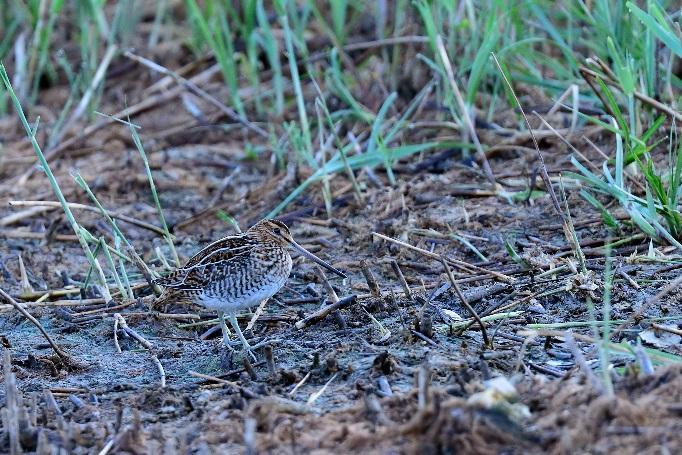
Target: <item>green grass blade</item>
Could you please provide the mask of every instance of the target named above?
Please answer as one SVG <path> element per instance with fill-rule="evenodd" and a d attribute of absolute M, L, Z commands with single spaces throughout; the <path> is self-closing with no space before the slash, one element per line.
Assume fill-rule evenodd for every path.
<path fill-rule="evenodd" d="M 499 24 L 497 10 L 490 15 L 486 25 L 485 37 L 483 42 L 476 53 L 469 76 L 466 93 L 466 103 L 470 106 L 474 105 L 476 97 L 479 93 L 479 87 L 488 63 L 490 59 L 490 53 L 495 49 L 501 33 L 501 25 Z"/>
<path fill-rule="evenodd" d="M 637 17 L 645 26 L 653 32 L 655 36 L 669 48 L 673 52 L 679 57 L 682 58 L 682 40 L 674 34 L 674 33 L 666 23 L 660 19 L 656 19 L 644 11 L 640 9 L 637 5 L 632 2 L 627 2 L 626 4 L 631 13 Z M 651 8 L 656 9 L 656 5 L 651 2 L 650 3 Z M 663 15 L 659 13 L 661 17 Z"/>
<path fill-rule="evenodd" d="M 584 199 L 591 205 L 597 209 L 600 213 L 605 224 L 609 227 L 613 229 L 618 229 L 619 225 L 618 221 L 602 203 L 587 191 L 581 190 L 579 194 Z"/>
<path fill-rule="evenodd" d="M 369 139 L 366 153 L 371 156 L 378 149 L 384 152 L 387 150 L 381 142 L 380 137 L 380 133 L 386 116 L 391 106 L 397 98 L 397 93 L 393 91 L 386 99 L 379 110 L 374 122 Z M 395 186 L 395 178 L 391 166 L 391 162 L 388 154 L 384 153 L 384 164 L 386 169 L 390 184 Z"/>
<path fill-rule="evenodd" d="M 391 161 L 393 161 L 404 158 L 408 156 L 435 148 L 450 147 L 466 147 L 471 148 L 470 144 L 443 142 L 426 142 L 428 143 L 406 145 L 398 147 L 385 149 L 383 154 L 378 152 L 372 154 L 366 153 L 358 155 L 349 156 L 347 162 L 351 169 L 376 166 L 384 161 L 387 155 Z M 324 168 L 320 168 L 303 182 L 295 189 L 279 204 L 266 215 L 267 218 L 274 218 L 287 206 L 307 189 L 312 184 L 318 181 L 323 175 L 341 171 L 345 169 L 340 153 L 338 153 L 325 164 Z M 350 144 L 344 148 L 344 153 L 348 153 L 354 145 Z"/>
<path fill-rule="evenodd" d="M 289 24 L 287 9 L 288 0 L 279 0 L 280 11 L 279 20 L 284 30 L 285 44 L 291 74 L 291 78 L 294 88 L 300 123 L 304 141 L 308 153 L 312 154 L 313 147 L 311 133 L 306 110 L 304 97 L 294 49 L 294 41 L 293 32 Z"/>
<path fill-rule="evenodd" d="M 81 228 L 74 217 L 57 181 L 49 166 L 44 155 L 26 118 L 21 104 L 14 91 L 4 65 L 0 62 L 0 76 L 13 103 L 17 114 L 28 136 L 38 160 L 50 183 L 52 189 L 60 204 L 71 227 L 78 238 L 80 244 L 87 258 L 91 265 L 98 273 L 100 283 L 102 284 L 105 300 L 110 301 L 111 297 L 104 273 L 99 263 L 93 254 L 87 242 L 81 233 Z"/>
<path fill-rule="evenodd" d="M 172 236 L 167 225 L 156 189 L 151 170 L 149 164 L 148 159 L 136 130 L 131 123 L 128 124 L 135 145 L 140 155 L 144 165 L 146 174 L 148 179 L 152 195 L 161 224 L 161 226 L 164 232 L 164 236 L 169 246 L 175 262 L 178 267 L 181 265 L 177 252 L 174 245 Z"/>

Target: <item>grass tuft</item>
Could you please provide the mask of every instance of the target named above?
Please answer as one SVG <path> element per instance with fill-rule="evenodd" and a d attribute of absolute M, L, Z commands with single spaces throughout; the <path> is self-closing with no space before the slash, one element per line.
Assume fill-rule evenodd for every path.
<path fill-rule="evenodd" d="M 61 206 L 72 229 L 78 238 L 78 240 L 92 268 L 97 271 L 98 277 L 102 287 L 103 295 L 106 301 L 111 301 L 111 296 L 106 279 L 103 271 L 98 261 L 94 255 L 85 237 L 82 232 L 82 228 L 75 219 L 56 179 L 50 168 L 40 147 L 36 139 L 36 130 L 30 126 L 24 112 L 21 104 L 13 88 L 4 65 L 0 63 L 0 76 L 13 103 L 17 114 L 22 124 L 31 143 L 39 163 L 47 177 L 51 187 Z"/>

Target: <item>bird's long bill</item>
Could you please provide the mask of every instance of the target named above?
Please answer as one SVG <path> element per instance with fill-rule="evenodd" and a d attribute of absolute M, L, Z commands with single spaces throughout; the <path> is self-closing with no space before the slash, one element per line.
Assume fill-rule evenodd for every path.
<path fill-rule="evenodd" d="M 294 241 L 292 241 L 291 244 L 293 248 L 309 259 L 315 262 L 330 271 L 344 278 L 347 278 L 347 275 L 316 256 L 304 248 Z"/>

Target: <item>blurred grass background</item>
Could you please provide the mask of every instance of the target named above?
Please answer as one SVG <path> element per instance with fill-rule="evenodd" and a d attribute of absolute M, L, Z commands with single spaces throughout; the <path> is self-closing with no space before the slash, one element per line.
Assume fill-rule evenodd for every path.
<path fill-rule="evenodd" d="M 682 82 L 673 68 L 674 56 L 682 54 L 679 33 L 680 6 L 671 1 L 628 2 L 609 0 L 579 1 L 448 1 L 404 0 L 371 2 L 353 1 L 233 1 L 199 0 L 144 2 L 137 0 L 106 1 L 102 0 L 8 0 L 0 13 L 0 58 L 10 70 L 15 89 L 23 103 L 35 104 L 41 88 L 67 83 L 78 100 L 88 89 L 110 46 L 117 46 L 119 53 L 132 46 L 152 52 L 172 45 L 196 58 L 211 59 L 218 63 L 233 106 L 238 113 L 281 114 L 285 107 L 286 85 L 314 78 L 319 82 L 334 81 L 327 88 L 342 96 L 355 116 L 363 110 L 351 97 L 355 88 L 344 47 L 360 42 L 422 37 L 430 44 L 415 60 L 398 46 L 384 46 L 380 55 L 388 92 L 400 90 L 400 69 L 409 64 L 423 64 L 445 73 L 436 51 L 436 37 L 440 34 L 451 57 L 455 57 L 455 77 L 462 82 L 467 105 L 485 107 L 489 115 L 503 107 L 504 99 L 496 69 L 490 64 L 489 55 L 494 50 L 514 80 L 557 95 L 574 83 L 588 92 L 578 69 L 587 56 L 613 63 L 618 84 L 627 92 L 637 89 L 647 96 L 677 103 Z M 265 83 L 268 90 L 245 104 L 237 89 L 249 86 L 262 92 Z M 300 66 L 300 71 L 287 71 L 291 58 Z M 492 95 L 492 103 L 481 104 L 480 95 Z M 327 54 L 311 57 L 310 47 Z M 2 107 L 7 110 L 7 96 Z"/>

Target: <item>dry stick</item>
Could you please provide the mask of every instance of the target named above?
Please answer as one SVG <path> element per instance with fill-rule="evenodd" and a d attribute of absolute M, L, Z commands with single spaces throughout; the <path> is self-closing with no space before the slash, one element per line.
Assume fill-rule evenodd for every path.
<path fill-rule="evenodd" d="M 75 393 L 84 394 L 89 392 L 89 390 L 84 388 L 72 387 L 51 387 L 50 390 L 53 394 L 73 394 Z"/>
<path fill-rule="evenodd" d="M 160 228 L 151 224 L 131 217 L 126 215 L 105 210 L 108 216 L 115 218 L 120 220 L 154 232 L 160 235 L 164 235 L 164 231 Z M 56 201 L 40 201 L 24 200 L 22 201 L 10 201 L 7 203 L 11 206 L 41 207 L 61 207 L 60 202 Z M 100 209 L 96 207 L 78 203 L 66 203 L 72 209 L 92 211 L 92 212 L 101 213 Z"/>
<path fill-rule="evenodd" d="M 669 293 L 674 290 L 682 284 L 682 275 L 680 275 L 661 290 L 640 307 L 640 309 L 631 314 L 626 321 L 616 328 L 611 334 L 612 338 L 616 336 L 628 326 L 632 322 L 642 317 L 643 313 L 654 304 L 656 303 Z"/>
<path fill-rule="evenodd" d="M 184 313 L 160 313 L 155 311 L 133 312 L 125 312 L 126 316 L 131 317 L 137 317 L 157 319 L 165 319 L 180 320 L 184 321 L 189 320 L 200 320 L 201 318 L 200 314 Z M 101 315 L 101 319 L 102 318 L 113 316 L 111 313 L 105 313 Z M 101 311 L 111 310 L 106 308 Z"/>
<path fill-rule="evenodd" d="M 600 393 L 603 393 L 603 386 L 601 382 L 594 373 L 592 369 L 590 368 L 576 343 L 572 334 L 569 330 L 565 342 L 572 354 L 578 366 L 583 372 L 594 389 Z"/>
<path fill-rule="evenodd" d="M 256 381 L 258 380 L 258 376 L 257 376 L 256 372 L 248 358 L 248 356 L 244 356 L 242 359 L 242 362 L 245 370 L 249 376 L 251 380 Z"/>
<path fill-rule="evenodd" d="M 266 345 L 263 350 L 267 368 L 270 376 L 275 379 L 277 372 L 276 365 L 274 359 L 273 350 L 271 345 Z"/>
<path fill-rule="evenodd" d="M 165 371 L 156 353 L 152 344 L 141 335 L 137 332 L 128 326 L 126 321 L 120 313 L 115 313 L 114 318 L 118 319 L 120 327 L 130 336 L 132 337 L 148 350 L 152 356 L 152 358 L 158 369 L 160 376 L 160 380 L 162 388 L 166 386 L 166 378 Z"/>
<path fill-rule="evenodd" d="M 157 297 L 162 295 L 163 291 L 159 285 L 154 282 L 154 278 L 152 274 L 153 273 L 144 262 L 132 246 L 124 243 L 122 245 L 126 250 L 137 267 L 143 275 L 143 276 Z"/>
<path fill-rule="evenodd" d="M 345 297 L 330 305 L 326 306 L 301 320 L 295 323 L 295 327 L 299 330 L 319 322 L 324 319 L 333 312 L 347 307 L 357 302 L 357 295 L 355 294 Z"/>
<path fill-rule="evenodd" d="M 320 389 L 310 395 L 306 403 L 311 406 L 326 390 L 333 380 L 337 377 L 339 373 L 337 372 L 332 375 L 332 376 Z"/>
<path fill-rule="evenodd" d="M 598 66 L 606 73 L 607 77 L 611 78 L 613 80 L 618 79 L 618 78 L 611 68 L 597 56 L 593 56 L 593 57 L 588 58 L 587 57 L 586 62 L 594 62 Z"/>
<path fill-rule="evenodd" d="M 568 203 L 567 197 L 564 188 L 563 181 L 560 174 L 560 188 L 566 214 L 564 218 L 564 234 L 569 241 L 572 247 L 573 253 L 583 273 L 587 272 L 585 252 L 583 252 L 573 224 L 573 221 Z"/>
<path fill-rule="evenodd" d="M 611 110 L 609 102 L 605 98 L 601 91 L 598 87 L 594 85 L 594 81 L 582 70 L 579 70 L 583 78 L 591 88 L 592 92 L 596 94 L 605 110 L 611 117 L 616 118 L 615 113 Z"/>
<path fill-rule="evenodd" d="M 47 161 L 55 159 L 64 151 L 78 142 L 88 137 L 96 132 L 121 118 L 127 118 L 145 111 L 167 102 L 176 97 L 183 92 L 184 87 L 179 86 L 155 96 L 145 98 L 140 102 L 134 105 L 124 109 L 94 124 L 87 127 L 80 133 L 66 140 L 53 149 L 46 152 L 45 157 Z M 190 79 L 192 82 L 208 80 L 212 76 L 220 71 L 219 66 L 215 65 Z M 29 177 L 34 172 L 35 168 L 32 164 L 20 178 L 20 181 Z"/>
<path fill-rule="evenodd" d="M 290 396 L 294 395 L 298 390 L 298 389 L 304 385 L 306 381 L 311 377 L 312 371 L 309 371 L 294 387 L 289 393 Z"/>
<path fill-rule="evenodd" d="M 588 162 L 591 166 L 597 167 L 590 162 L 592 161 L 587 160 L 579 150 L 578 150 L 566 139 L 553 127 L 540 115 L 537 111 L 533 110 L 532 113 L 533 114 L 540 119 L 544 126 L 554 133 L 557 137 L 575 153 L 579 155 Z"/>
<path fill-rule="evenodd" d="M 363 259 L 360 263 L 361 270 L 365 278 L 369 288 L 371 296 L 375 298 L 380 298 L 382 294 L 378 284 L 374 275 L 365 259 Z"/>
<path fill-rule="evenodd" d="M 63 135 L 73 123 L 82 115 L 105 74 L 107 69 L 117 50 L 117 46 L 111 43 L 106 51 L 104 56 L 98 67 L 89 87 L 78 105 L 59 133 L 48 145 L 48 150 L 45 155 L 46 160 L 49 161 L 56 156 L 58 148 L 62 150 L 75 142 L 77 135 L 66 141 L 56 148 L 52 148 L 54 144 L 58 143 L 61 139 Z M 17 181 L 19 185 L 24 185 L 28 179 L 38 167 L 32 165 L 21 175 Z M 88 130 L 87 127 L 83 134 Z"/>
<path fill-rule="evenodd" d="M 439 347 L 438 343 L 437 343 L 420 332 L 416 330 L 412 329 L 410 329 L 410 333 L 411 333 L 422 340 L 435 347 Z"/>
<path fill-rule="evenodd" d="M 73 287 L 71 288 L 57 289 L 53 290 L 41 291 L 35 291 L 28 293 L 22 293 L 21 297 L 19 297 L 23 300 L 36 299 L 42 299 L 41 302 L 50 297 L 55 297 L 71 295 L 76 294 L 80 294 L 81 290 L 78 288 Z M 38 301 L 33 303 L 39 303 Z"/>
<path fill-rule="evenodd" d="M 243 117 L 189 80 L 166 68 L 146 58 L 136 55 L 129 51 L 125 51 L 124 55 L 129 58 L 155 71 L 165 75 L 173 77 L 180 85 L 219 109 L 231 119 L 243 125 L 250 130 L 265 138 L 269 137 L 268 133 L 264 130 Z"/>
<path fill-rule="evenodd" d="M 420 367 L 417 374 L 418 402 L 418 408 L 420 411 L 425 409 L 430 401 L 430 397 L 429 388 L 431 381 L 431 368 L 427 361 L 423 364 Z"/>
<path fill-rule="evenodd" d="M 316 274 L 323 284 L 328 294 L 330 302 L 331 301 L 333 305 L 339 301 L 338 296 L 322 270 L 319 266 L 315 265 L 314 269 Z"/>
<path fill-rule="evenodd" d="M 487 149 L 486 154 L 489 158 L 492 153 L 503 147 L 514 146 L 520 147 L 520 150 L 532 150 L 535 154 L 535 149 L 527 148 L 521 145 L 531 138 L 531 134 L 527 131 L 521 131 L 509 130 L 510 137 L 501 141 L 500 143 Z M 590 136 L 603 132 L 603 127 L 598 125 L 597 126 L 587 127 L 580 129 L 584 132 L 584 136 Z M 550 131 L 544 130 L 538 130 L 534 132 L 536 139 L 542 139 L 551 137 L 555 134 Z M 562 133 L 567 133 L 571 130 L 567 128 L 561 128 L 557 130 Z"/>
<path fill-rule="evenodd" d="M 410 288 L 406 281 L 406 280 L 401 270 L 399 265 L 395 259 L 391 259 L 390 264 L 402 287 L 406 297 L 410 300 L 413 300 L 413 296 Z"/>
<path fill-rule="evenodd" d="M 233 387 L 238 390 L 241 388 L 236 382 L 231 381 L 206 374 L 190 370 L 188 372 L 190 376 L 201 379 L 205 379 L 208 381 L 212 381 L 221 384 L 230 385 L 228 386 Z"/>
<path fill-rule="evenodd" d="M 64 352 L 52 339 L 37 319 L 36 319 L 25 309 L 8 294 L 4 290 L 0 289 L 0 295 L 6 300 L 27 319 L 36 326 L 45 338 L 59 358 L 66 364 L 72 363 L 69 358 L 69 355 Z"/>
<path fill-rule="evenodd" d="M 257 398 L 258 394 L 247 388 L 241 386 L 234 382 L 213 376 L 189 370 L 188 374 L 191 376 L 219 383 L 220 384 L 227 385 L 233 388 L 242 394 L 245 398 Z"/>
<path fill-rule="evenodd" d="M 31 232 L 20 229 L 14 229 L 10 230 L 6 230 L 0 231 L 0 238 L 7 238 L 45 240 L 50 235 L 49 239 L 62 242 L 78 242 L 79 238 L 75 235 L 60 234 L 52 235 L 48 232 Z"/>
<path fill-rule="evenodd" d="M 0 226 L 4 227 L 32 217 L 34 215 L 38 215 L 43 213 L 54 209 L 51 207 L 33 207 L 28 209 L 13 213 L 0 219 Z M 12 205 L 12 201 L 10 201 L 9 205 Z"/>
<path fill-rule="evenodd" d="M 333 304 L 337 303 L 339 300 L 338 296 L 330 283 L 321 267 L 314 265 L 315 272 L 318 277 L 323 284 L 327 292 L 329 301 Z M 339 309 L 332 312 L 338 324 L 342 329 L 346 329 L 347 325 L 345 320 Z"/>
<path fill-rule="evenodd" d="M 521 368 L 524 364 L 523 360 L 527 349 L 529 345 L 534 342 L 532 335 L 515 341 L 523 341 L 521 346 L 518 350 L 518 352 L 515 364 L 510 374 L 512 376 L 518 374 Z"/>
<path fill-rule="evenodd" d="M 122 353 L 122 352 L 118 339 L 118 334 L 117 334 L 119 326 L 119 319 L 118 317 L 114 317 L 114 326 L 113 337 L 115 346 L 117 353 Z"/>
<path fill-rule="evenodd" d="M 21 299 L 25 295 L 31 295 L 34 291 L 30 283 L 21 253 L 19 253 L 18 258 L 20 273 L 20 277 Z"/>
<path fill-rule="evenodd" d="M 540 169 L 542 178 L 549 193 L 555 209 L 564 223 L 566 222 L 557 197 L 552 186 L 542 154 L 540 151 L 538 143 L 535 135 L 527 117 L 515 92 L 510 82 L 507 78 L 495 54 L 496 53 L 491 53 L 503 79 L 508 87 L 518 106 L 528 128 L 536 150 L 540 164 Z"/>
<path fill-rule="evenodd" d="M 609 156 L 604 152 L 591 140 L 586 136 L 588 135 L 582 135 L 583 139 L 599 154 L 604 161 L 608 161 L 609 160 Z"/>
<path fill-rule="evenodd" d="M 111 437 L 98 454 L 99 455 L 108 455 L 111 450 L 117 439 L 115 437 Z"/>
<path fill-rule="evenodd" d="M 240 174 L 242 170 L 241 166 L 237 166 L 230 174 L 223 179 L 219 188 L 215 193 L 210 201 L 207 205 L 206 208 L 210 209 L 216 205 L 224 193 L 230 185 L 236 176 Z"/>
<path fill-rule="evenodd" d="M 76 107 L 71 115 L 57 134 L 50 142 L 48 145 L 48 149 L 60 141 L 64 133 L 68 131 L 74 123 L 76 121 L 82 116 L 90 102 L 91 99 L 97 88 L 104 77 L 107 69 L 117 50 L 117 46 L 114 44 L 110 44 L 106 50 L 101 62 L 100 63 L 92 80 L 90 85 L 79 103 Z"/>
<path fill-rule="evenodd" d="M 191 376 L 212 381 L 231 386 L 236 389 L 240 389 L 240 386 L 236 383 L 232 381 L 227 380 L 213 376 L 197 372 L 191 370 L 187 372 Z"/>
<path fill-rule="evenodd" d="M 95 304 L 103 304 L 107 302 L 102 298 L 94 298 L 96 299 L 72 300 L 64 300 L 49 302 L 25 302 L 20 305 L 24 308 L 43 307 L 74 307 Z M 0 314 L 15 310 L 13 305 L 0 305 Z"/>
<path fill-rule="evenodd" d="M 465 124 L 468 129 L 476 150 L 477 157 L 482 163 L 484 172 L 492 186 L 496 186 L 495 178 L 489 163 L 478 138 L 475 128 L 472 122 L 467 108 L 463 98 L 455 80 L 454 73 L 441 36 L 437 34 L 436 39 L 436 43 L 438 50 L 441 59 L 449 82 L 458 104 Z"/>
<path fill-rule="evenodd" d="M 624 271 L 626 270 L 621 269 L 617 269 L 616 272 L 623 278 L 634 288 L 638 290 L 642 287 L 635 281 L 630 277 L 631 276 Z"/>
<path fill-rule="evenodd" d="M 66 296 L 77 294 L 81 292 L 80 288 L 72 287 L 43 291 L 36 291 L 26 294 L 22 294 L 19 298 L 25 302 L 21 303 L 24 308 L 38 306 L 83 306 L 100 303 L 105 303 L 103 299 L 99 298 L 93 299 L 71 300 L 59 300 L 51 302 L 46 302 L 47 298 Z M 142 282 L 130 285 L 133 290 L 138 290 L 148 285 Z M 6 309 L 8 310 L 12 308 L 10 305 L 0 305 L 0 312 Z M 119 296 L 121 290 L 117 290 L 112 293 L 112 296 Z"/>
<path fill-rule="evenodd" d="M 457 294 L 461 302 L 467 309 L 471 315 L 475 320 L 481 328 L 481 331 L 485 346 L 488 347 L 492 347 L 490 340 L 488 336 L 486 328 L 477 313 L 469 303 L 461 291 L 454 277 L 445 257 L 441 256 L 441 261 L 444 267 L 449 280 L 453 288 Z"/>
<path fill-rule="evenodd" d="M 157 92 L 167 90 L 169 86 L 175 82 L 174 78 L 170 76 L 166 76 L 161 78 L 150 86 L 146 88 L 142 91 L 142 96 L 150 96 Z M 175 72 L 180 75 L 184 76 L 197 69 L 198 69 L 203 65 L 211 60 L 212 56 L 207 54 L 199 56 L 197 60 L 194 60 L 179 68 Z M 218 66 L 217 64 L 213 66 Z"/>
<path fill-rule="evenodd" d="M 675 118 L 678 121 L 682 121 L 682 113 L 681 113 L 658 101 L 648 96 L 637 91 L 634 91 L 633 95 L 641 101 L 652 106 L 656 109 Z M 600 96 L 598 91 L 596 91 L 590 80 L 592 78 L 600 78 L 605 84 L 613 86 L 622 91 L 622 87 L 615 81 L 605 76 L 601 76 L 596 72 L 585 67 L 581 66 L 579 70 L 584 79 L 589 83 L 597 95 Z M 604 106 L 608 106 L 608 103 L 604 103 Z"/>
<path fill-rule="evenodd" d="M 489 316 L 501 313 L 506 312 L 532 299 L 542 295 L 550 295 L 564 291 L 566 287 L 559 287 L 549 291 L 541 290 L 515 301 L 508 304 L 503 305 L 495 309 L 488 314 Z"/>
<path fill-rule="evenodd" d="M 111 307 L 98 308 L 71 314 L 71 317 L 80 317 L 108 311 L 117 311 L 123 309 L 132 305 L 136 304 L 138 302 L 135 300 L 130 300 L 122 304 Z"/>
<path fill-rule="evenodd" d="M 551 108 L 546 114 L 548 117 L 554 114 L 560 108 L 565 105 L 563 102 L 565 98 L 567 98 L 569 94 L 572 94 L 573 105 L 571 109 L 571 125 L 568 131 L 568 137 L 573 135 L 577 125 L 579 108 L 579 87 L 575 84 L 571 84 L 564 92 L 556 101 Z"/>
<path fill-rule="evenodd" d="M 425 36 L 413 35 L 415 36 L 404 36 L 388 38 L 377 40 L 354 43 L 343 46 L 342 49 L 345 52 L 349 52 L 359 50 L 363 50 L 387 46 L 403 44 L 421 44 L 429 42 L 429 37 Z M 308 64 L 321 59 L 326 59 L 330 52 L 329 49 L 312 54 L 306 61 Z"/>
<path fill-rule="evenodd" d="M 677 335 L 682 336 L 682 330 L 677 329 L 672 327 L 665 326 L 660 324 L 652 323 L 652 328 L 662 331 Z"/>
<path fill-rule="evenodd" d="M 1 419 L 6 426 L 3 432 L 8 434 L 10 454 L 17 455 L 24 453 L 20 444 L 19 403 L 20 399 L 16 382 L 16 378 L 11 369 L 11 357 L 8 349 L 3 349 L 3 368 L 5 380 L 6 400 L 5 406 L 6 414 L 5 415 L 7 420 Z"/>
<path fill-rule="evenodd" d="M 482 273 L 504 282 L 510 283 L 514 283 L 514 278 L 498 272 L 493 271 L 462 261 L 450 258 L 446 258 L 446 260 L 449 264 L 461 269 L 468 273 L 472 270 Z M 376 232 L 372 232 L 372 235 L 420 253 L 425 256 L 440 261 L 441 259 L 441 255 L 423 249 L 384 235 Z"/>

